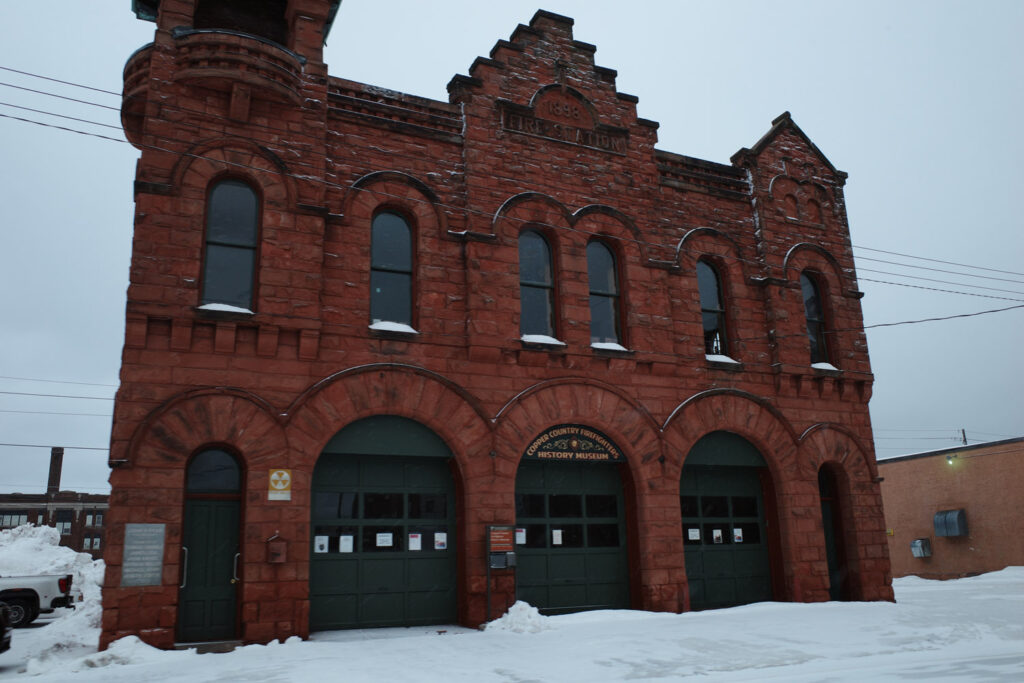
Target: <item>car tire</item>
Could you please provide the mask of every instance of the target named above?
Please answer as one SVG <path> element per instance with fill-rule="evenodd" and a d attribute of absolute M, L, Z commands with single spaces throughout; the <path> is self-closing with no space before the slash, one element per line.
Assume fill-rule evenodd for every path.
<path fill-rule="evenodd" d="M 34 620 L 35 614 L 31 606 L 27 601 L 19 600 L 8 600 L 7 605 L 9 610 L 10 626 L 17 628 L 26 626 Z"/>

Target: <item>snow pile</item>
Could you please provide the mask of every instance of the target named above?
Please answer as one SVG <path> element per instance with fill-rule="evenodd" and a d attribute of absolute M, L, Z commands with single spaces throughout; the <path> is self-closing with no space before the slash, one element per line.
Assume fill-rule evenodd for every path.
<path fill-rule="evenodd" d="M 506 631 L 518 633 L 537 633 L 552 628 L 547 617 L 541 615 L 538 609 L 523 601 L 516 601 L 503 616 L 487 624 L 485 631 Z"/>
<path fill-rule="evenodd" d="M 93 560 L 89 554 L 76 552 L 66 547 L 59 546 L 60 534 L 54 527 L 27 524 L 8 530 L 0 531 L 0 576 L 62 575 L 72 574 L 72 592 L 76 600 L 76 609 L 57 609 L 53 620 L 46 626 L 46 638 L 23 651 L 28 663 L 25 669 L 31 673 L 44 673 L 61 667 L 68 657 L 79 657 L 96 651 L 101 623 L 101 589 L 105 568 L 102 560 Z M 15 642 L 28 629 L 19 629 L 15 636 Z"/>

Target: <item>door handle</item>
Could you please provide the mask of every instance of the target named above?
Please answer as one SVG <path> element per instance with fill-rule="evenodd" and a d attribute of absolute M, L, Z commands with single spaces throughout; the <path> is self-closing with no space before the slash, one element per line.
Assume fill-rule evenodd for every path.
<path fill-rule="evenodd" d="M 187 584 L 188 559 L 189 555 L 189 551 L 186 546 L 182 546 L 182 550 L 184 554 L 182 573 L 182 582 L 178 588 L 185 588 Z"/>
<path fill-rule="evenodd" d="M 237 576 L 238 572 L 238 561 L 240 556 L 240 552 L 236 552 L 233 559 L 233 574 L 230 583 L 235 584 L 240 581 L 239 577 Z"/>

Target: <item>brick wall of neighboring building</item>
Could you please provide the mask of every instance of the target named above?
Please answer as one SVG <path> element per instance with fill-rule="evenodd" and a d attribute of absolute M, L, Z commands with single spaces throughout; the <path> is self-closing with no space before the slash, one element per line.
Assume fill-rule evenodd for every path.
<path fill-rule="evenodd" d="M 846 597 L 868 600 L 893 599 L 868 410 L 873 380 L 863 331 L 829 334 L 829 364 L 811 367 L 799 275 L 811 272 L 821 291 L 828 328 L 858 331 L 862 318 L 843 193 L 845 179 L 785 112 L 759 142 L 722 165 L 656 149 L 658 124 L 636 116 L 637 98 L 615 89 L 615 71 L 594 64 L 594 46 L 573 39 L 572 20 L 541 11 L 449 83 L 450 102 L 429 100 L 328 76 L 320 53 L 329 0 L 290 0 L 287 48 L 225 31 L 190 32 L 193 1 L 162 1 L 154 40 L 126 63 L 123 120 L 128 138 L 142 151 L 135 182 L 136 214 L 123 361 L 111 443 L 112 493 L 102 643 L 133 633 L 164 648 L 180 637 L 178 594 L 186 560 L 181 550 L 186 466 L 195 454 L 216 446 L 233 454 L 244 470 L 236 636 L 252 643 L 309 632 L 313 470 L 331 437 L 363 418 L 386 415 L 413 419 L 439 436 L 451 451 L 457 501 L 457 619 L 475 626 L 487 618 L 484 528 L 516 522 L 516 474 L 529 443 L 554 424 L 582 425 L 598 430 L 621 450 L 632 608 L 677 611 L 690 607 L 679 496 L 685 456 L 708 433 L 729 432 L 743 437 L 765 461 L 764 494 L 775 600 L 828 600 L 830 585 L 818 480 L 823 466 L 835 478 Z M 256 189 L 261 206 L 257 274 L 251 313 L 201 309 L 207 196 L 223 178 L 238 178 Z M 370 329 L 370 224 L 382 209 L 400 215 L 412 228 L 412 333 Z M 556 345 L 521 340 L 518 238 L 525 227 L 542 233 L 553 253 Z M 587 244 L 596 237 L 614 252 L 620 286 L 621 350 L 591 347 Z M 161 524 L 166 532 L 162 581 L 143 588 L 122 586 L 125 524 Z M 732 362 L 706 357 L 696 269 L 701 256 L 719 270 Z M 269 471 L 291 470 L 291 500 L 267 500 Z M 494 605 L 514 600 L 514 574 L 497 570 L 490 586 Z M 267 538 L 287 541 L 287 561 L 268 564 Z"/>
<path fill-rule="evenodd" d="M 1024 514 L 1019 503 L 1024 486 L 1024 438 L 1013 439 L 888 459 L 878 462 L 887 528 L 891 531 L 889 549 L 894 576 L 916 575 L 928 578 L 946 579 L 972 575 L 1024 564 L 1024 539 L 1018 531 L 1024 523 Z M 967 535 L 941 537 L 935 533 L 935 514 L 946 510 L 964 510 L 967 523 Z M 920 558 L 912 556 L 910 545 L 914 539 L 928 539 L 932 556 Z"/>

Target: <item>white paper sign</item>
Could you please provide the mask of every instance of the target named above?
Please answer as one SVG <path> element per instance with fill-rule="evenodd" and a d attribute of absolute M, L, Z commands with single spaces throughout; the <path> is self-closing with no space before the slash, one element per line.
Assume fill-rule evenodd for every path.
<path fill-rule="evenodd" d="M 723 534 L 722 529 L 713 529 L 713 544 L 723 544 Z"/>
<path fill-rule="evenodd" d="M 434 546 L 435 550 L 447 550 L 447 532 L 434 532 Z"/>
<path fill-rule="evenodd" d="M 733 528 L 733 543 L 743 543 L 743 532 L 742 528 Z"/>
<path fill-rule="evenodd" d="M 517 528 L 515 534 L 515 543 L 518 545 L 526 545 L 526 528 Z"/>
<path fill-rule="evenodd" d="M 389 532 L 384 533 L 376 533 L 376 547 L 393 547 L 393 534 Z"/>
<path fill-rule="evenodd" d="M 421 547 L 422 535 L 419 533 L 410 533 L 408 536 L 408 551 L 420 551 Z"/>
<path fill-rule="evenodd" d="M 552 545 L 562 545 L 562 530 L 558 529 L 552 529 Z"/>
<path fill-rule="evenodd" d="M 326 553 L 328 549 L 328 536 L 324 535 L 319 535 L 314 537 L 314 553 Z"/>
<path fill-rule="evenodd" d="M 343 535 L 339 537 L 339 553 L 353 553 L 353 535 Z"/>
<path fill-rule="evenodd" d="M 701 538 L 700 529 L 695 527 L 693 528 L 688 528 L 687 532 L 688 534 L 688 540 L 693 541 L 699 541 Z"/>

